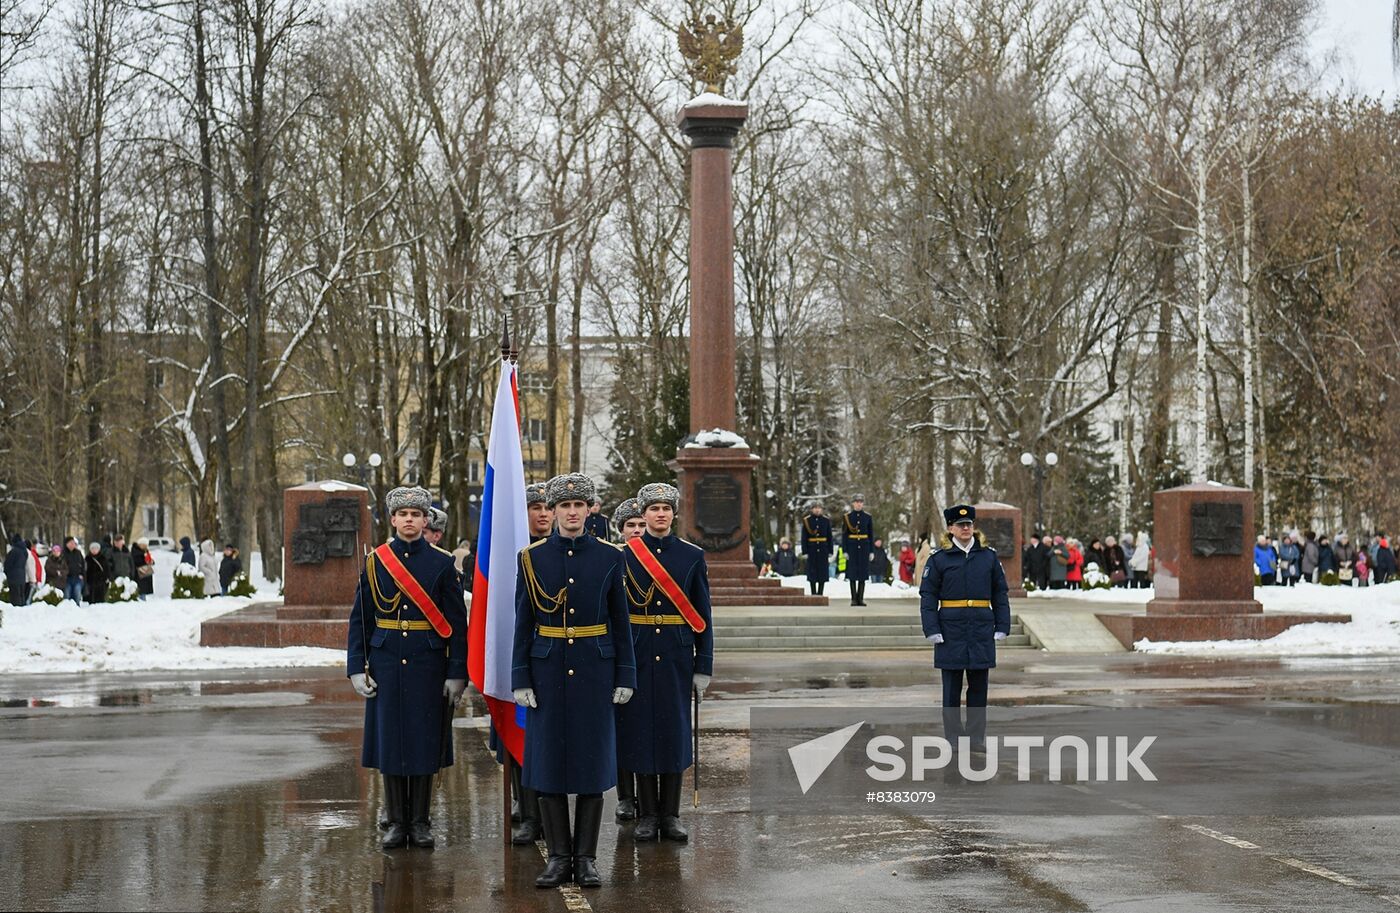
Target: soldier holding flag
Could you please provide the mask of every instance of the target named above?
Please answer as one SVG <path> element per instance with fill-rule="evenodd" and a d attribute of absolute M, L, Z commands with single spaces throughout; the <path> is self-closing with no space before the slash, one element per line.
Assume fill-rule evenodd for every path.
<path fill-rule="evenodd" d="M 667 483 L 651 483 L 640 488 L 636 500 L 646 522 L 646 531 L 624 543 L 633 638 L 636 645 L 638 692 L 618 713 L 620 766 L 637 774 L 638 821 L 634 833 L 637 840 L 655 840 L 659 837 L 683 842 L 689 838 L 679 819 L 682 773 L 694 763 L 690 707 L 692 688 L 699 697 L 710 682 L 713 664 L 713 638 L 707 566 L 703 550 L 673 534 L 672 529 L 680 491 Z"/>
<path fill-rule="evenodd" d="M 465 690 L 467 658 L 467 619 L 460 580 L 450 555 L 430 546 L 422 536 L 431 510 L 429 492 L 417 487 L 398 487 L 387 493 L 386 506 L 395 535 L 367 556 L 348 624 L 347 674 L 356 692 L 366 699 L 361 766 L 382 771 L 389 825 L 381 843 L 386 850 L 406 845 L 431 848 L 434 844 L 429 814 L 433 773 L 452 763 L 449 716 Z"/>

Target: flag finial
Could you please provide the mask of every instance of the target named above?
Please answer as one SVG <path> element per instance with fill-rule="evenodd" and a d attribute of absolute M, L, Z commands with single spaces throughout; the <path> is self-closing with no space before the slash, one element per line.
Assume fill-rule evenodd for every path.
<path fill-rule="evenodd" d="M 509 331 L 508 318 L 503 318 L 503 326 L 500 345 L 501 353 L 503 360 L 511 360 L 515 352 Z"/>

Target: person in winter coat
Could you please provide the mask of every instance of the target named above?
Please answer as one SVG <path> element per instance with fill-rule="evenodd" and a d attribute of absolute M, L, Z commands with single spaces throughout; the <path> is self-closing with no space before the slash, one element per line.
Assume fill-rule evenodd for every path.
<path fill-rule="evenodd" d="M 111 578 L 108 564 L 102 553 L 102 545 L 96 542 L 89 544 L 89 552 L 86 559 L 85 574 L 89 603 L 102 603 L 107 601 L 107 588 Z"/>
<path fill-rule="evenodd" d="M 79 604 L 83 601 L 86 569 L 86 560 L 74 537 L 69 536 L 65 539 L 63 555 L 67 568 L 65 592 L 65 597 Z"/>
<path fill-rule="evenodd" d="M 1397 559 L 1386 538 L 1382 536 L 1378 543 L 1376 559 L 1372 572 L 1376 585 L 1388 582 L 1395 574 L 1397 569 Z"/>
<path fill-rule="evenodd" d="M 181 553 L 180 562 L 188 565 L 192 567 L 197 567 L 197 558 L 189 536 L 182 536 L 179 541 L 181 548 Z"/>
<path fill-rule="evenodd" d="M 1357 586 L 1364 587 L 1369 585 L 1370 572 L 1371 568 L 1368 555 L 1365 550 L 1358 550 L 1354 566 L 1354 579 L 1358 582 Z"/>
<path fill-rule="evenodd" d="M 1318 576 L 1320 581 L 1323 575 L 1337 572 L 1337 564 L 1331 543 L 1327 536 L 1319 536 L 1318 541 Z"/>
<path fill-rule="evenodd" d="M 63 550 L 61 546 L 55 545 L 51 547 L 49 556 L 45 561 L 45 582 L 59 591 L 67 593 L 68 564 L 63 555 Z"/>
<path fill-rule="evenodd" d="M 1358 549 L 1351 543 L 1348 535 L 1344 533 L 1338 535 L 1332 549 L 1336 563 L 1336 567 L 1339 577 L 1339 582 L 1350 585 L 1355 576 L 1355 567 Z"/>
<path fill-rule="evenodd" d="M 915 553 L 909 542 L 905 541 L 901 546 L 899 554 L 899 574 L 902 582 L 912 585 L 914 578 L 916 559 Z"/>
<path fill-rule="evenodd" d="M 882 539 L 875 539 L 873 545 L 869 567 L 871 583 L 883 583 L 891 574 L 891 564 L 889 556 Z"/>
<path fill-rule="evenodd" d="M 222 594 L 226 596 L 235 578 L 242 570 L 242 565 L 237 548 L 231 545 L 225 545 L 224 555 L 220 563 L 218 573 Z"/>
<path fill-rule="evenodd" d="M 149 550 L 149 541 L 144 537 L 137 540 L 131 551 L 132 560 L 135 574 L 134 578 L 138 587 L 138 599 L 144 601 L 149 596 L 153 595 L 154 573 L 155 569 L 153 557 Z"/>
<path fill-rule="evenodd" d="M 26 569 L 31 559 L 23 538 L 17 533 L 12 536 L 9 549 L 6 555 L 3 566 L 11 603 L 17 606 L 25 605 L 27 593 L 27 576 Z"/>
<path fill-rule="evenodd" d="M 1254 563 L 1256 572 L 1259 576 L 1261 585 L 1273 585 L 1277 569 L 1277 557 L 1266 535 L 1261 534 L 1257 538 L 1254 550 Z"/>
<path fill-rule="evenodd" d="M 1076 539 L 1069 539 L 1068 544 L 1069 563 L 1067 567 L 1066 582 L 1069 589 L 1077 590 L 1082 588 L 1083 573 L 1085 568 L 1085 561 L 1081 542 Z"/>
<path fill-rule="evenodd" d="M 1126 576 L 1126 586 L 1131 589 L 1136 587 L 1135 573 L 1132 567 L 1133 556 L 1135 553 L 1134 537 L 1130 534 L 1125 533 L 1120 543 L 1120 547 L 1124 555 L 1124 561 Z"/>
<path fill-rule="evenodd" d="M 200 554 L 197 567 L 204 578 L 204 592 L 206 596 L 212 596 L 220 592 L 220 558 L 216 555 L 213 540 L 206 539 L 200 542 Z"/>
<path fill-rule="evenodd" d="M 1096 564 L 1100 571 L 1107 573 L 1105 550 L 1105 546 L 1102 540 L 1095 538 L 1092 541 L 1088 549 L 1083 551 L 1083 555 L 1084 567 L 1087 568 L 1090 563 Z"/>
<path fill-rule="evenodd" d="M 1289 534 L 1285 536 L 1279 551 L 1279 566 L 1283 584 L 1289 586 L 1295 586 L 1301 577 L 1301 556 L 1302 552 L 1293 535 Z"/>
<path fill-rule="evenodd" d="M 1048 581 L 1049 589 L 1054 590 L 1065 589 L 1067 585 L 1068 573 L 1070 562 L 1070 550 L 1062 536 L 1055 536 L 1053 540 L 1054 544 L 1051 550 L 1048 574 Z"/>
<path fill-rule="evenodd" d="M 109 566 L 112 577 L 111 579 L 125 578 L 135 580 L 135 566 L 130 548 L 126 544 L 123 536 L 117 535 L 113 540 L 109 555 L 110 561 Z"/>
<path fill-rule="evenodd" d="M 1009 634 L 1011 620 L 1006 577 L 995 551 L 985 546 L 985 540 L 975 532 L 975 507 L 963 504 L 944 510 L 948 531 L 926 564 L 920 586 L 920 612 L 924 636 L 934 645 L 934 664 L 941 672 L 943 691 L 943 723 L 946 737 L 957 747 L 960 736 L 967 736 L 972 751 L 984 751 L 989 670 L 996 666 L 996 644 Z M 967 682 L 967 721 L 963 725 L 961 710 L 964 676 Z"/>
<path fill-rule="evenodd" d="M 782 537 L 777 548 L 772 557 L 771 563 L 773 571 L 783 577 L 797 576 L 798 570 L 797 556 L 788 537 Z"/>
<path fill-rule="evenodd" d="M 1152 548 L 1150 536 L 1144 531 L 1140 530 L 1135 538 L 1133 554 L 1129 562 L 1134 588 L 1149 588 L 1152 584 Z"/>
<path fill-rule="evenodd" d="M 1101 568 L 1110 578 L 1114 586 L 1126 586 L 1128 582 L 1127 561 L 1125 552 L 1114 537 L 1109 536 L 1104 539 L 1104 563 Z"/>
<path fill-rule="evenodd" d="M 1301 557 L 1300 566 L 1302 577 L 1309 582 L 1316 583 L 1320 552 L 1317 544 L 1316 533 L 1310 529 L 1303 532 L 1303 540 L 1300 546 Z"/>

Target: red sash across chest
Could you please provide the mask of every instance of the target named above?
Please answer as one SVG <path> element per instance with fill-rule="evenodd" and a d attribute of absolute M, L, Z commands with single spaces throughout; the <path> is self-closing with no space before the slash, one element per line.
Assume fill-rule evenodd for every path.
<path fill-rule="evenodd" d="M 386 542 L 375 549 L 375 553 L 398 587 L 423 614 L 439 635 L 444 638 L 450 637 L 452 630 L 451 625 L 423 587 L 411 574 Z"/>
<path fill-rule="evenodd" d="M 706 622 L 677 583 L 656 557 L 648 549 L 640 536 L 627 541 L 626 545 L 653 579 L 657 585 L 676 607 L 689 626 L 698 634 L 706 629 Z"/>

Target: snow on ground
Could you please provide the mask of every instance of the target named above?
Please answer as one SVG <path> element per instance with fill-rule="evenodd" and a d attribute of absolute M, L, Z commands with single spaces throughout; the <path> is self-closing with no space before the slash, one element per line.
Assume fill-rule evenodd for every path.
<path fill-rule="evenodd" d="M 1144 604 L 1153 598 L 1154 592 L 1151 588 L 1139 589 L 1120 587 L 1119 588 L 1074 590 L 1038 590 L 1028 593 L 1028 598 L 1042 600 L 1071 599 L 1077 601 L 1116 603 L 1135 603 Z"/>
<path fill-rule="evenodd" d="M 899 580 L 892 583 L 867 583 L 865 594 L 866 599 L 918 599 L 918 589 Z M 827 594 L 834 596 L 848 594 L 848 585 L 846 581 L 833 579 L 827 581 Z M 805 576 L 781 577 L 782 585 L 796 588 L 808 592 L 808 582 Z"/>
<path fill-rule="evenodd" d="M 154 595 L 144 602 L 112 603 L 79 606 L 68 600 L 54 607 L 41 603 L 23 607 L 3 606 L 3 625 L 0 629 L 0 673 L 24 674 L 113 671 L 331 666 L 344 664 L 344 650 L 304 647 L 269 648 L 201 647 L 198 642 L 200 622 L 258 601 L 277 600 L 278 586 L 262 578 L 260 559 L 255 555 L 248 570 L 259 595 L 255 597 L 218 597 L 195 600 L 176 600 L 169 597 L 179 553 L 157 552 Z"/>

